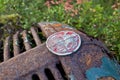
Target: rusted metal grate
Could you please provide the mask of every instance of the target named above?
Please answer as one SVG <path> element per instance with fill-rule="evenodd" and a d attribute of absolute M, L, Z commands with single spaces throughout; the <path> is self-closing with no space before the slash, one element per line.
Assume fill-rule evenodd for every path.
<path fill-rule="evenodd" d="M 42 23 L 42 22 L 37 24 L 39 25 L 36 27 L 31 27 L 30 31 L 25 30 L 21 32 L 18 31 L 14 36 L 10 37 L 10 36 L 6 38 L 6 39 L 4 42 L 4 47 L 3 52 L 1 48 L 1 52 L 0 54 L 3 55 L 3 58 L 1 58 L 3 62 L 0 65 L 0 80 L 86 80 L 86 76 L 85 74 L 86 70 L 87 70 L 92 67 L 99 67 L 101 64 L 101 59 L 104 55 L 105 56 L 109 57 L 105 54 L 108 53 L 109 55 L 109 52 L 105 46 L 98 40 L 88 36 L 84 33 L 68 27 L 59 23 L 48 23 L 46 22 Z M 48 50 L 46 47 L 46 45 L 44 42 L 46 38 L 52 34 L 59 31 L 63 31 L 61 30 L 67 30 L 74 31 L 80 35 L 82 39 L 82 43 L 81 47 L 76 53 L 66 56 L 59 56 L 52 54 Z"/>

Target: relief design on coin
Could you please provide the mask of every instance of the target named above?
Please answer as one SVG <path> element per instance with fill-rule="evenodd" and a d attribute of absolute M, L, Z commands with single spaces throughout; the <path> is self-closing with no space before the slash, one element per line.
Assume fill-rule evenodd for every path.
<path fill-rule="evenodd" d="M 68 55 L 71 54 L 79 49 L 79 48 L 81 44 L 81 40 L 80 35 L 72 31 L 59 31 L 61 32 L 57 32 L 49 36 L 46 42 L 46 45 L 49 50 L 50 51 L 55 54 L 58 55 L 62 55 L 60 56 L 64 55 Z"/>

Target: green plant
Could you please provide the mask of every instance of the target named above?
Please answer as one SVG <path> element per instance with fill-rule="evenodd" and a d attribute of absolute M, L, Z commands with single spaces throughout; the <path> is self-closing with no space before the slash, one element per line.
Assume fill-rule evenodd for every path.
<path fill-rule="evenodd" d="M 30 26 L 30 25 L 41 20 L 42 14 L 41 16 L 42 12 L 44 12 L 45 7 L 44 6 L 44 2 L 46 1 L 42 0 L 41 1 L 35 0 L 30 1 L 32 0 L 7 0 L 7 1 L 3 1 L 4 4 L 6 2 L 6 5 L 4 5 L 5 10 L 6 11 L 2 13 L 4 14 L 8 14 L 7 15 L 13 14 L 17 14 L 21 15 L 21 19 L 22 27 L 26 29 L 31 27 Z"/>
<path fill-rule="evenodd" d="M 120 24 L 120 19 L 119 21 L 120 17 L 119 18 L 120 14 L 120 10 L 118 9 L 114 10 L 112 9 L 108 9 L 111 11 L 107 12 L 109 10 L 104 9 L 106 8 L 102 6 L 99 4 L 95 5 L 94 6 L 92 2 L 88 2 L 83 4 L 79 6 L 76 7 L 79 8 L 80 6 L 81 10 L 79 10 L 80 14 L 79 15 L 78 24 L 76 25 L 77 29 L 81 29 L 87 33 L 92 36 L 97 37 L 105 42 L 105 43 L 109 48 L 111 51 L 116 53 L 116 55 L 115 55 L 118 61 L 119 60 L 120 62 L 120 45 L 119 47 L 120 41 L 119 42 L 120 36 L 119 37 L 120 32 L 120 28 L 119 26 Z"/>

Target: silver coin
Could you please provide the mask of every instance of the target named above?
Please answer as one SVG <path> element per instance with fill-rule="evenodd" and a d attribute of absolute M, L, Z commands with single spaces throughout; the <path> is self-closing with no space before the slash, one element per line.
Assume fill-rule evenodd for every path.
<path fill-rule="evenodd" d="M 68 55 L 71 54 L 79 49 L 79 48 L 81 44 L 81 40 L 80 35 L 72 31 L 59 31 L 61 32 L 57 32 L 48 37 L 47 42 L 46 40 L 46 45 L 48 49 L 48 50 L 57 55 L 62 55 L 60 56 L 64 55 Z"/>

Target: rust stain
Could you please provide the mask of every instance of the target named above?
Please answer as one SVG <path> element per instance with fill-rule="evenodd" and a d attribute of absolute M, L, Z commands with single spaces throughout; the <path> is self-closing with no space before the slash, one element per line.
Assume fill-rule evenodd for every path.
<path fill-rule="evenodd" d="M 91 55 L 86 55 L 85 58 L 87 67 L 88 65 L 89 67 L 92 61 L 92 59 Z"/>
<path fill-rule="evenodd" d="M 63 25 L 59 23 L 57 23 L 52 25 L 55 27 L 61 27 Z"/>

